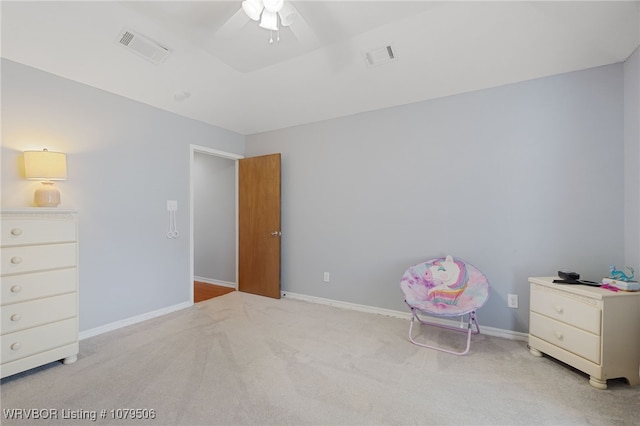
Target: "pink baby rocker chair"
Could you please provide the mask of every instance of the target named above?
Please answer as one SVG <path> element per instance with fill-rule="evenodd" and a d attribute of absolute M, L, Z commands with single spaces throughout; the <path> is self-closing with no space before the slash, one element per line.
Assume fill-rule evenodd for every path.
<path fill-rule="evenodd" d="M 456 355 L 464 355 L 469 352 L 471 340 L 471 334 L 479 334 L 480 331 L 476 316 L 476 310 L 483 306 L 488 298 L 489 292 L 489 283 L 485 275 L 472 265 L 451 256 L 440 258 L 432 259 L 409 268 L 404 274 L 401 280 L 400 287 L 404 294 L 405 301 L 411 310 L 412 316 L 409 331 L 409 340 L 416 345 Z M 421 324 L 433 326 L 467 333 L 466 349 L 460 352 L 419 342 L 414 339 L 413 334 L 414 319 Z M 460 317 L 461 325 L 457 327 L 446 324 L 446 321 L 434 322 L 421 318 L 420 315 L 443 318 L 449 318 Z M 463 319 L 467 317 L 467 327 L 462 329 Z M 472 324 L 476 326 L 472 332 Z"/>

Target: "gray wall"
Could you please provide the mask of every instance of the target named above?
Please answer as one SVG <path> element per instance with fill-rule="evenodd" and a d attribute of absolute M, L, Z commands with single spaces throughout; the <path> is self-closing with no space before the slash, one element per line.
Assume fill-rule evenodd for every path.
<path fill-rule="evenodd" d="M 86 330 L 188 301 L 190 297 L 189 220 L 189 143 L 243 155 L 245 147 L 244 136 L 170 113 L 7 60 L 2 60 L 2 207 L 24 207 L 30 205 L 35 183 L 20 178 L 18 167 L 23 149 L 46 147 L 67 153 L 68 179 L 58 184 L 62 194 L 62 208 L 77 208 L 80 212 L 80 331 Z M 168 221 L 167 200 L 178 200 L 177 225 L 181 234 L 178 239 L 167 239 Z"/>
<path fill-rule="evenodd" d="M 624 108 L 625 168 L 625 264 L 636 269 L 636 279 L 640 278 L 640 150 L 640 48 L 636 50 L 624 64 Z"/>
<path fill-rule="evenodd" d="M 283 155 L 283 287 L 285 291 L 404 311 L 398 281 L 407 266 L 429 257 L 449 253 L 468 259 L 487 274 L 493 286 L 490 302 L 479 314 L 484 325 L 527 332 L 528 276 L 553 274 L 559 267 L 572 268 L 595 280 L 606 274 L 609 263 L 634 265 L 638 260 L 640 222 L 636 197 L 640 197 L 638 116 L 640 95 L 637 51 L 627 63 L 597 68 L 247 137 L 247 156 L 280 151 Z M 245 155 L 244 136 L 178 116 L 13 62 L 2 60 L 2 207 L 29 206 L 36 183 L 21 179 L 18 169 L 22 150 L 46 147 L 68 153 L 69 179 L 59 183 L 65 208 L 78 208 L 81 214 L 80 305 L 81 331 L 188 301 L 189 143 Z M 166 199 L 178 200 L 179 240 L 167 240 Z M 520 294 L 520 309 L 506 308 L 506 294 Z M 322 272 L 331 271 L 331 284 L 322 283 Z"/>
<path fill-rule="evenodd" d="M 223 281 L 227 283 L 236 283 L 236 241 L 235 160 L 223 158 L 212 155 L 195 152 L 194 160 L 194 276 L 213 281 Z"/>
<path fill-rule="evenodd" d="M 587 279 L 597 280 L 608 274 L 609 263 L 622 264 L 624 258 L 623 183 L 623 64 L 616 64 L 526 82 L 255 135 L 247 136 L 247 156 L 281 151 L 283 166 L 282 248 L 283 252 L 282 282 L 284 291 L 397 310 L 405 310 L 398 280 L 407 267 L 430 257 L 450 253 L 469 261 L 485 272 L 492 285 L 491 299 L 478 315 L 483 325 L 524 332 L 528 331 L 528 276 L 553 275 L 560 268 L 576 269 Z M 517 293 L 520 298 L 520 309 L 507 308 L 507 293 Z M 331 283 L 322 283 L 323 271 L 331 272 Z"/>

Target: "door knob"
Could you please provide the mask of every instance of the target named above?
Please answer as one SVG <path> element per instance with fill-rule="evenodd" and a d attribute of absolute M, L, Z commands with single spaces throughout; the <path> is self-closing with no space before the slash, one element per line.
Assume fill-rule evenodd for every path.
<path fill-rule="evenodd" d="M 278 237 L 282 235 L 283 234 L 279 231 L 275 231 L 271 232 L 271 235 L 275 237 Z"/>

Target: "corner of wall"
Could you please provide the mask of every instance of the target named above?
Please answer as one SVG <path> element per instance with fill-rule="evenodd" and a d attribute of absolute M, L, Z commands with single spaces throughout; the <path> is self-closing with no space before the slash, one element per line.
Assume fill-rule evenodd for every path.
<path fill-rule="evenodd" d="M 639 125 L 640 117 L 640 47 L 638 47 L 624 63 L 624 139 L 625 161 L 624 165 L 625 175 L 625 204 L 624 208 L 625 218 L 624 230 L 625 234 L 625 264 L 636 268 L 640 268 L 640 129 Z"/>

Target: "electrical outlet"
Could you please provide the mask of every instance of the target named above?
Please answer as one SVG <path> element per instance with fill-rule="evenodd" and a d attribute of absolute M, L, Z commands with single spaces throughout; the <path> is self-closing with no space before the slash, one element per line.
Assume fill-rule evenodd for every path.
<path fill-rule="evenodd" d="M 177 200 L 167 200 L 167 210 L 170 211 L 177 211 Z"/>
<path fill-rule="evenodd" d="M 324 275 L 323 280 L 325 283 L 329 283 L 330 281 L 330 273 L 328 272 L 324 272 Z"/>
<path fill-rule="evenodd" d="M 518 308 L 518 295 L 516 294 L 508 294 L 508 307 L 511 308 Z"/>

